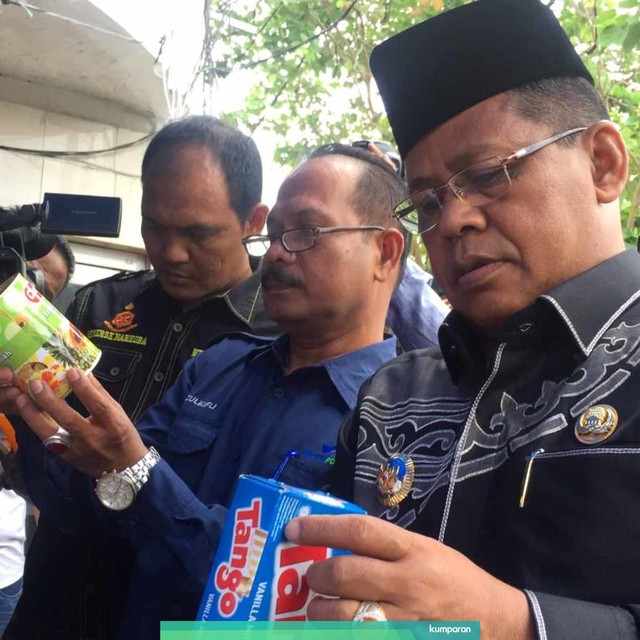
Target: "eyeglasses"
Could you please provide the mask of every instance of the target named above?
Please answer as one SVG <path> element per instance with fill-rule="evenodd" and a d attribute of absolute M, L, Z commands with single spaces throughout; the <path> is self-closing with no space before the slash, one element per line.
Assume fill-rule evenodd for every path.
<path fill-rule="evenodd" d="M 456 173 L 443 185 L 434 189 L 426 189 L 415 192 L 394 207 L 394 215 L 411 233 L 423 233 L 436 227 L 439 222 L 443 206 L 444 192 L 448 187 L 458 199 L 471 206 L 480 206 L 500 197 L 509 191 L 512 185 L 512 177 L 509 172 L 509 164 L 532 154 L 564 138 L 586 130 L 589 127 L 578 127 L 555 135 L 515 151 L 505 158 L 495 156 L 472 165 Z"/>
<path fill-rule="evenodd" d="M 305 227 L 289 230 L 279 234 L 259 235 L 246 237 L 242 241 L 249 255 L 257 257 L 264 256 L 273 242 L 280 241 L 285 250 L 291 253 L 299 253 L 310 249 L 316 246 L 318 236 L 323 234 L 354 231 L 384 231 L 385 227 L 374 225 L 360 225 L 356 226 L 316 227 Z"/>

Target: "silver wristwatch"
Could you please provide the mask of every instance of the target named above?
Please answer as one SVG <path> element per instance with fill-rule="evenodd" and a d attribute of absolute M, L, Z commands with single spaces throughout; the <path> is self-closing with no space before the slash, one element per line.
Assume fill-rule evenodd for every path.
<path fill-rule="evenodd" d="M 100 503 L 108 509 L 119 511 L 126 509 L 132 504 L 137 494 L 148 480 L 150 471 L 161 459 L 155 448 L 151 447 L 144 457 L 132 466 L 120 471 L 103 472 L 102 476 L 97 480 L 95 490 Z"/>

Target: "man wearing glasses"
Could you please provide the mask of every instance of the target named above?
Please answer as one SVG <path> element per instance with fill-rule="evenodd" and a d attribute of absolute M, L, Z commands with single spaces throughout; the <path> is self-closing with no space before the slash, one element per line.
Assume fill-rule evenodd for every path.
<path fill-rule="evenodd" d="M 238 474 L 253 473 L 315 490 L 327 484 L 334 460 L 333 452 L 339 425 L 355 405 L 359 386 L 396 353 L 396 338 L 383 339 L 386 313 L 406 256 L 402 226 L 391 214 L 393 204 L 406 195 L 406 185 L 385 163 L 366 151 L 339 146 L 309 159 L 284 182 L 268 219 L 267 234 L 243 239 L 250 255 L 264 255 L 262 281 L 265 310 L 286 334 L 275 341 L 242 334 L 225 339 L 187 363 L 161 403 L 151 408 L 134 426 L 124 412 L 93 377 L 69 374 L 71 385 L 90 415 L 87 420 L 39 384 L 31 388 L 33 401 L 23 394 L 16 400 L 21 414 L 41 441 L 53 435 L 62 423 L 71 435 L 70 449 L 62 456 L 48 460 L 49 480 L 88 527 L 121 531 L 138 549 L 117 638 L 158 638 L 160 619 L 194 619 Z M 70 478 L 71 464 L 79 471 Z"/>
<path fill-rule="evenodd" d="M 363 388 L 354 415 L 339 436 L 334 490 L 364 506 L 371 516 L 312 517 L 290 522 L 287 533 L 294 542 L 335 546 L 355 552 L 311 566 L 307 578 L 312 591 L 332 596 L 311 602 L 309 616 L 322 619 L 481 620 L 482 638 L 593 640 L 640 637 L 640 520 L 637 509 L 640 474 L 640 420 L 638 410 L 640 370 L 640 256 L 624 250 L 618 201 L 627 177 L 627 152 L 617 128 L 610 122 L 588 72 L 551 11 L 538 0 L 479 0 L 435 17 L 379 45 L 370 61 L 406 168 L 410 196 L 396 206 L 396 215 L 424 240 L 434 272 L 454 308 L 439 331 L 440 349 L 414 352 L 386 364 Z"/>

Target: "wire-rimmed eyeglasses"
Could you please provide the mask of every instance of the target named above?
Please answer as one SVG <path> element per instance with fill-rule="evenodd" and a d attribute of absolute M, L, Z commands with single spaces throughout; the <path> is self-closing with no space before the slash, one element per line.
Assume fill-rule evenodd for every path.
<path fill-rule="evenodd" d="M 507 193 L 512 185 L 512 178 L 509 172 L 509 164 L 532 154 L 564 138 L 586 130 L 589 127 L 579 127 L 568 130 L 514 151 L 505 158 L 494 156 L 474 164 L 452 175 L 446 183 L 436 188 L 417 191 L 399 203 L 394 209 L 394 216 L 412 233 L 422 233 L 437 227 L 443 207 L 444 192 L 448 187 L 458 199 L 471 206 L 481 206 Z"/>
<path fill-rule="evenodd" d="M 353 231 L 373 231 L 377 230 L 384 231 L 385 227 L 377 225 L 357 225 L 355 226 L 311 227 L 303 227 L 289 230 L 279 234 L 259 235 L 246 237 L 242 241 L 249 255 L 259 257 L 264 256 L 273 242 L 280 241 L 285 250 L 291 253 L 299 253 L 315 247 L 319 236 L 323 234 Z"/>

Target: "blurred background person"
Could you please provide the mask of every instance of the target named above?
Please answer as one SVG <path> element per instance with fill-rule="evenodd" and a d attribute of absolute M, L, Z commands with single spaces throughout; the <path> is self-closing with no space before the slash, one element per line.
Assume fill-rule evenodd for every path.
<path fill-rule="evenodd" d="M 25 559 L 25 543 L 35 524 L 35 511 L 22 496 L 12 489 L 19 489 L 20 483 L 15 465 L 15 457 L 17 445 L 12 425 L 6 416 L 0 413 L 0 594 L 0 637 L 8 623 L 22 592 L 22 583 Z M 44 295 L 53 302 L 63 291 L 74 273 L 75 261 L 72 249 L 64 237 L 56 236 L 54 245 L 50 252 L 37 260 L 29 261 L 28 267 L 42 271 L 45 286 Z"/>

